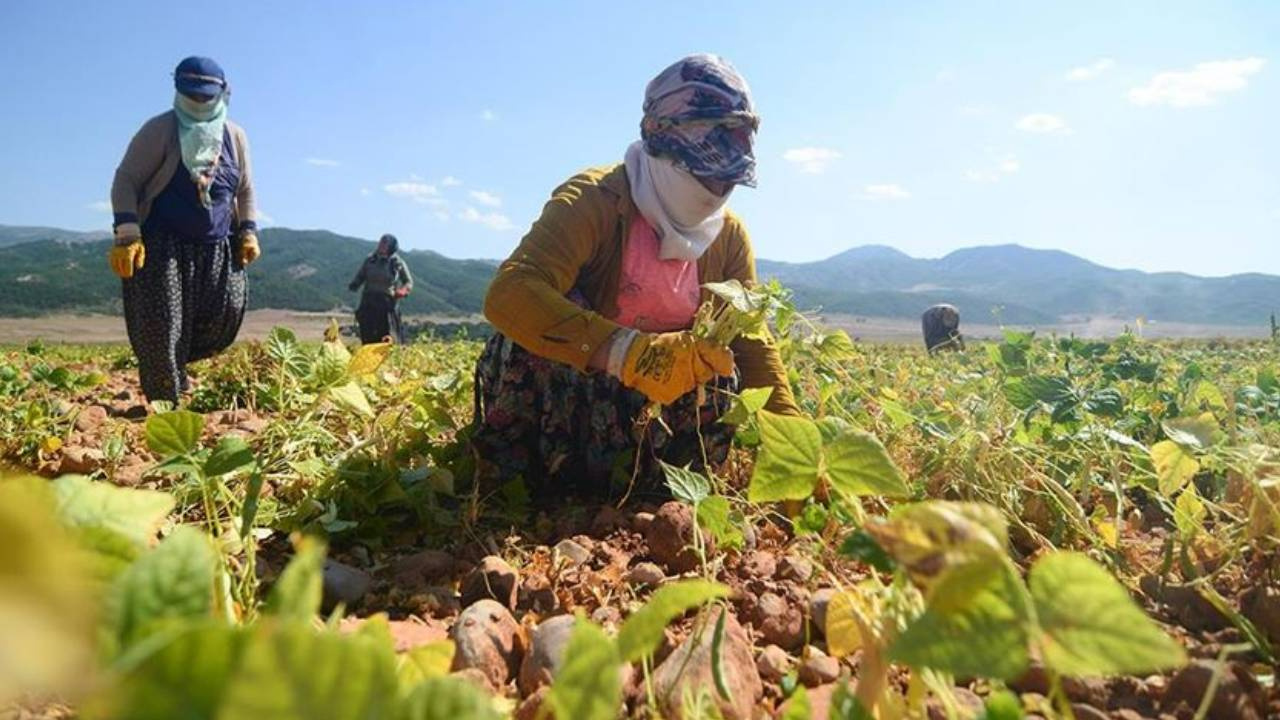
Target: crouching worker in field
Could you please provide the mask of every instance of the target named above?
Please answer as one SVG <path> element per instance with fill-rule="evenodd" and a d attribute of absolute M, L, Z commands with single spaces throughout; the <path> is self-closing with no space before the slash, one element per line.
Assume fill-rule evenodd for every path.
<path fill-rule="evenodd" d="M 361 342 L 366 344 L 380 342 L 390 337 L 402 345 L 405 340 L 398 302 L 412 291 L 412 278 L 406 263 L 398 254 L 398 239 L 390 234 L 383 234 L 380 239 L 378 246 L 361 265 L 348 287 L 353 292 L 364 288 L 356 313 Z"/>
<path fill-rule="evenodd" d="M 922 316 L 922 328 L 926 348 L 929 353 L 944 351 L 957 351 L 965 349 L 963 339 L 959 332 L 960 315 L 958 309 L 948 304 L 939 304 L 928 308 Z"/>
<path fill-rule="evenodd" d="M 186 365 L 224 350 L 236 339 L 248 300 L 245 266 L 260 257 L 249 150 L 245 132 L 227 118 L 230 91 L 222 69 L 210 58 L 190 57 L 180 63 L 175 72 L 174 108 L 148 120 L 134 136 L 114 176 L 111 194 L 114 216 L 115 243 L 109 254 L 110 266 L 122 280 L 124 314 L 130 343 L 138 361 L 141 386 L 148 400 L 177 402 L 179 394 L 189 389 Z"/>
<path fill-rule="evenodd" d="M 485 314 L 498 332 L 483 350 L 476 369 L 476 425 L 473 436 L 480 481 L 521 477 L 532 486 L 557 491 L 572 488 L 598 493 L 620 490 L 610 480 L 629 481 L 635 466 L 646 481 L 661 480 L 657 458 L 676 465 L 702 466 L 704 457 L 714 463 L 725 459 L 734 429 L 717 421 L 731 401 L 723 392 L 746 387 L 771 387 L 770 411 L 797 413 L 776 346 L 759 340 L 738 339 L 730 348 L 714 346 L 689 332 L 701 301 L 709 298 L 701 283 L 735 279 L 749 284 L 757 279 L 753 253 L 743 223 L 724 206 L 735 185 L 755 185 L 755 163 L 752 146 L 758 122 L 745 80 L 726 61 L 711 55 L 694 55 L 673 64 L 647 85 L 639 140 L 626 150 L 624 163 L 582 172 L 558 187 L 518 247 L 500 267 L 485 299 Z M 645 408 L 654 402 L 664 405 L 660 421 L 645 422 Z M 706 404 L 699 406 L 695 388 L 707 383 Z"/>

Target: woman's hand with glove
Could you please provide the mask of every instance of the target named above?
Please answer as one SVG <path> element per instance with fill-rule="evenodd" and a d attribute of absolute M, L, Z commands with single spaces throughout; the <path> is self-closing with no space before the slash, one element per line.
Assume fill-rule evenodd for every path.
<path fill-rule="evenodd" d="M 729 349 L 695 337 L 689 331 L 654 334 L 640 332 L 632 339 L 618 377 L 623 384 L 645 394 L 650 400 L 666 405 L 716 377 L 732 375 L 734 368 L 733 354 Z"/>
<path fill-rule="evenodd" d="M 141 270 L 145 263 L 145 247 L 142 241 L 139 226 L 135 223 L 123 223 L 115 228 L 115 242 L 108 254 L 109 265 L 115 274 L 122 279 L 130 279 L 136 271 Z"/>
<path fill-rule="evenodd" d="M 261 256 L 261 250 L 256 235 L 251 232 L 246 232 L 241 235 L 238 251 L 238 257 L 241 267 L 246 267 Z"/>

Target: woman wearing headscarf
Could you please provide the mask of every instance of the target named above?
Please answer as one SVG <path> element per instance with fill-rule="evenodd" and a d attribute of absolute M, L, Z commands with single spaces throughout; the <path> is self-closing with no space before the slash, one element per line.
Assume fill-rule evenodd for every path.
<path fill-rule="evenodd" d="M 412 278 L 406 263 L 398 254 L 398 240 L 393 234 L 383 234 L 375 251 L 364 260 L 348 288 L 353 292 L 364 288 L 356 313 L 361 342 L 366 344 L 384 341 L 389 335 L 402 345 L 404 341 L 403 327 L 398 302 L 412 291 Z"/>
<path fill-rule="evenodd" d="M 476 425 L 472 436 L 481 480 L 521 477 L 531 484 L 599 492 L 639 471 L 650 482 L 661 475 L 658 461 L 698 467 L 724 461 L 734 429 L 717 421 L 730 404 L 726 393 L 745 387 L 771 387 L 768 410 L 797 413 L 783 365 L 773 342 L 740 338 L 728 348 L 714 346 L 690 333 L 699 304 L 710 297 L 701 284 L 734 279 L 749 284 L 757 280 L 753 252 L 743 223 L 724 205 L 736 185 L 755 185 L 754 134 L 759 124 L 746 82 L 728 62 L 714 55 L 693 55 L 674 63 L 647 85 L 640 138 L 626 150 L 624 163 L 582 171 L 557 188 L 521 243 L 499 269 L 486 297 L 484 313 L 498 332 L 486 345 L 476 368 Z M 645 422 L 646 407 L 663 405 L 660 421 Z M 709 383 L 704 405 L 695 389 Z"/>
<path fill-rule="evenodd" d="M 109 255 L 109 265 L 122 280 L 124 314 L 130 343 L 138 361 L 140 381 L 147 400 L 177 402 L 179 394 L 189 388 L 186 364 L 220 353 L 233 342 L 239 330 L 247 302 L 245 267 L 260 256 L 248 142 L 244 130 L 226 118 L 230 92 L 222 68 L 210 58 L 188 57 L 176 67 L 174 108 L 148 120 L 133 138 L 115 174 L 111 192 L 115 241 Z"/>
<path fill-rule="evenodd" d="M 922 330 L 927 351 L 932 353 L 950 350 L 964 350 L 964 341 L 959 332 L 960 315 L 957 308 L 949 304 L 940 304 L 929 307 L 922 315 Z"/>

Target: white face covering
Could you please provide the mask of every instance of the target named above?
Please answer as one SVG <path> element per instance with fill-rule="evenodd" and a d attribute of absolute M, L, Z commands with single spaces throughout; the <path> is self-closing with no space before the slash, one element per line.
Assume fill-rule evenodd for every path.
<path fill-rule="evenodd" d="M 708 190 L 696 177 L 676 167 L 669 159 L 651 156 L 644 151 L 643 142 L 638 141 L 630 146 L 626 152 L 625 163 L 633 201 L 639 211 L 654 229 L 661 240 L 660 258 L 666 260 L 697 261 L 714 241 L 724 224 L 724 207 L 730 193 L 720 196 Z"/>

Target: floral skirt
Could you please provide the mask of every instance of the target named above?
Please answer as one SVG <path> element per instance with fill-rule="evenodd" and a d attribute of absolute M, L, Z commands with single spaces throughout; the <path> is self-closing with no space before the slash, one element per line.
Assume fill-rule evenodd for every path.
<path fill-rule="evenodd" d="M 725 461 L 735 428 L 717 421 L 728 409 L 739 382 L 736 376 L 719 378 L 706 386 L 701 406 L 697 392 L 687 394 L 651 417 L 646 396 L 622 385 L 616 378 L 600 372 L 581 372 L 568 365 L 534 355 L 499 333 L 488 341 L 478 361 L 475 376 L 475 425 L 472 440 L 477 459 L 477 479 L 484 486 L 521 477 L 534 494 L 574 492 L 618 497 L 628 492 L 666 494 L 660 461 L 679 466 L 704 467 L 704 460 L 714 465 Z"/>

